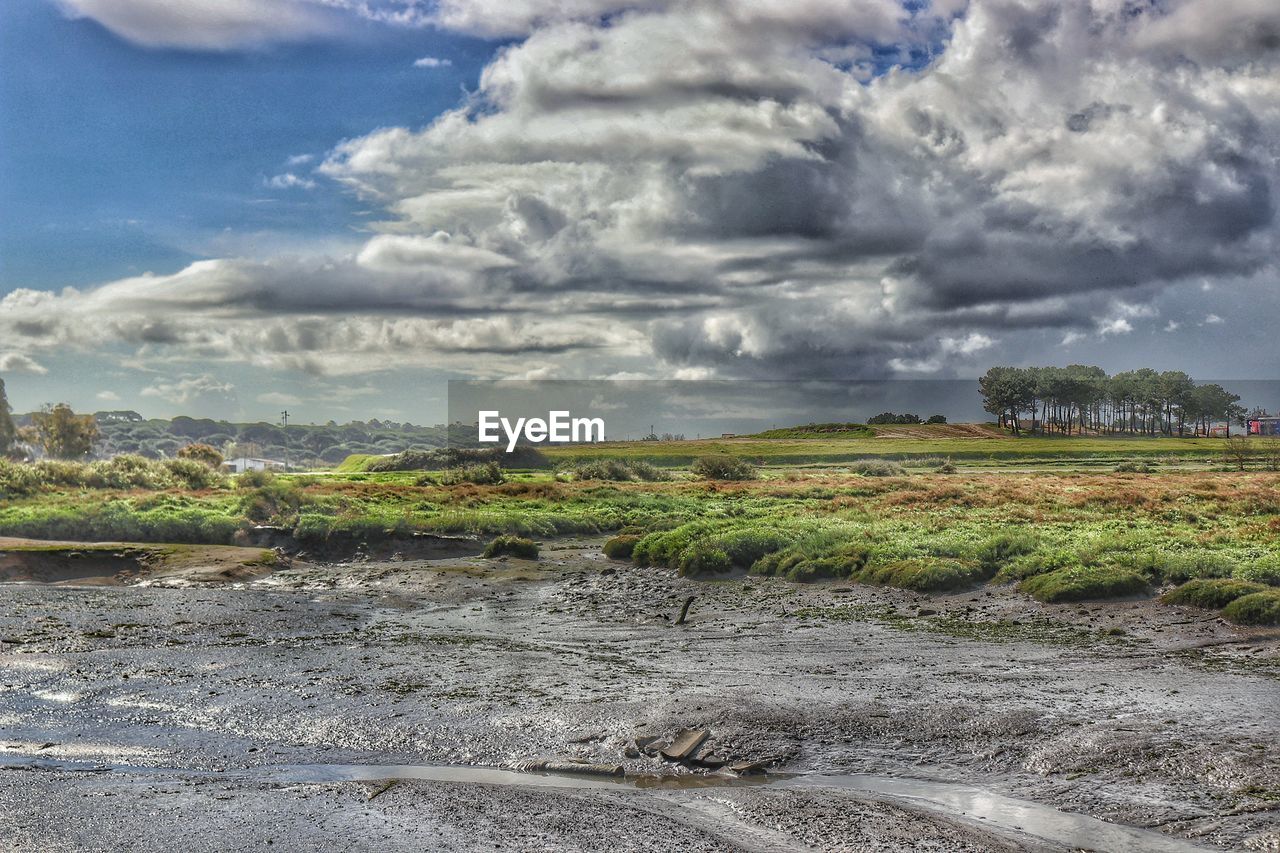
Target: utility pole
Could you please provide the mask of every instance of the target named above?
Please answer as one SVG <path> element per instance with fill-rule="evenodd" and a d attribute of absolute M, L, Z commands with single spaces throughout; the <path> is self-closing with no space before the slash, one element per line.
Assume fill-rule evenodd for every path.
<path fill-rule="evenodd" d="M 289 412 L 285 409 L 281 414 L 282 422 L 284 433 L 284 448 L 285 452 L 284 465 L 287 474 L 289 471 L 289 437 L 287 431 L 289 416 Z"/>

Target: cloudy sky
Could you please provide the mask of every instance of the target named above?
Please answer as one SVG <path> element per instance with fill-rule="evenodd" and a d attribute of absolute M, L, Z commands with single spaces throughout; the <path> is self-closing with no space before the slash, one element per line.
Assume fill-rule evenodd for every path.
<path fill-rule="evenodd" d="M 1276 263 L 1280 125 L 1280 2 L 1254 0 L 5 0 L 0 16 L 0 366 L 17 410 L 65 399 L 75 406 L 260 419 L 289 406 L 297 419 L 443 419 L 446 378 L 935 378 L 975 376 L 992 364 L 1096 362 L 1111 371 L 1149 365 L 1215 378 L 1274 378 L 1280 301 Z"/>

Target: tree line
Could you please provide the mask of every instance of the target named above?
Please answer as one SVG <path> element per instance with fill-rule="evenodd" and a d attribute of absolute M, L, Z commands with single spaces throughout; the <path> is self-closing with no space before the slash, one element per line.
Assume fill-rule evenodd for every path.
<path fill-rule="evenodd" d="M 1228 436 L 1232 421 L 1243 426 L 1247 411 L 1240 404 L 1240 397 L 1217 384 L 1197 383 L 1183 371 L 1157 371 L 1147 368 L 1109 375 L 1097 366 L 1072 365 L 1065 367 L 993 367 L 978 380 L 985 410 L 997 417 L 1001 426 L 1017 433 L 1024 431 L 1065 434 L 1096 433 L 1157 436 L 1207 435 L 1214 423 L 1226 422 Z"/>

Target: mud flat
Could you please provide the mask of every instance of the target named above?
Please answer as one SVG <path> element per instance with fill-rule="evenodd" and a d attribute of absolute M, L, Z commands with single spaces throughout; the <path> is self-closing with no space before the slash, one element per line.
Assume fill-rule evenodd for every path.
<path fill-rule="evenodd" d="M 704 584 L 604 560 L 597 540 L 548 543 L 539 562 L 469 558 L 276 564 L 219 581 L 114 572 L 108 585 L 87 577 L 0 584 L 0 810 L 0 842 L 8 849 L 287 849 L 350 849 L 763 850 L 1277 850 L 1280 838 L 1280 632 L 1233 627 L 1206 613 L 1142 600 L 1049 607 L 1002 588 L 931 599 L 895 590 L 740 578 Z M 623 768 L 622 778 L 512 772 L 547 761 Z M 679 762 L 664 758 L 659 747 L 690 731 L 707 733 Z M 672 624 L 687 596 L 695 597 L 686 625 Z M 737 775 L 731 765 L 768 771 Z"/>

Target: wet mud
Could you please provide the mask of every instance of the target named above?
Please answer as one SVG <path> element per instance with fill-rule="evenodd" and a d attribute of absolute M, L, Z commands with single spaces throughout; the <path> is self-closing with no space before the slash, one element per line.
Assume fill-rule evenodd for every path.
<path fill-rule="evenodd" d="M 1280 850 L 1280 633 L 1236 628 L 1207 613 L 1140 600 L 1050 607 L 1003 589 L 929 598 L 895 590 L 740 578 L 705 584 L 605 560 L 594 540 L 545 543 L 541 561 L 469 557 L 369 559 L 334 565 L 299 561 L 220 585 L 201 581 L 0 584 L 0 808 L 17 818 L 0 826 L 0 843 L 9 849 L 226 849 L 308 849 L 332 845 L 361 849 L 879 850 Z M 622 766 L 622 780 L 569 777 L 509 772 L 541 760 Z M 697 753 L 722 767 L 666 759 L 656 747 L 689 729 L 709 732 Z M 761 777 L 736 777 L 727 767 L 767 764 Z M 685 625 L 673 624 L 689 594 L 695 597 Z"/>

